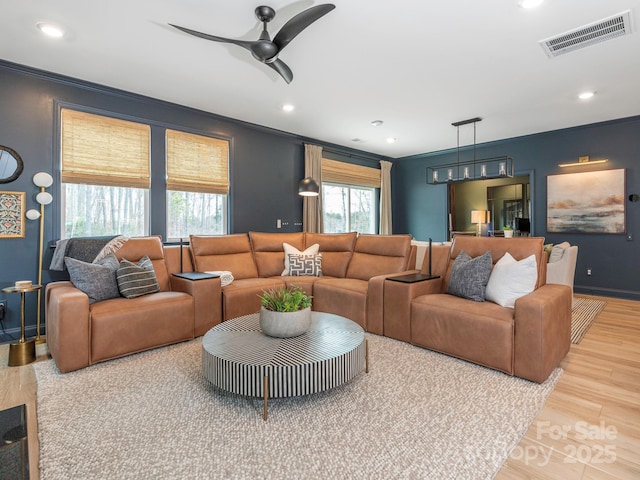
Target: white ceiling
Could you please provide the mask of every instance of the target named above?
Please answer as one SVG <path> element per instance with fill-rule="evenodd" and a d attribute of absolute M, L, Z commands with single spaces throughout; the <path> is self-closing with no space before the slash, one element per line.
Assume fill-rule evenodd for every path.
<path fill-rule="evenodd" d="M 249 52 L 237 46 L 212 42 L 193 37 L 167 26 L 169 22 L 217 36 L 256 40 L 262 27 L 252 12 L 261 3 L 255 0 L 113 0 L 106 2 L 67 0 L 3 1 L 0 28 L 0 59 L 105 85 L 331 143 L 395 158 L 456 147 L 456 130 L 450 123 L 478 116 L 484 119 L 477 126 L 477 143 L 632 116 L 640 114 L 640 35 L 637 31 L 640 0 L 547 0 L 535 10 L 524 10 L 513 0 L 333 0 L 337 8 L 300 33 L 279 56 L 294 72 L 294 81 L 288 85 L 274 71 L 254 60 Z M 538 41 L 622 12 L 631 9 L 635 33 L 549 60 Z M 273 37 L 285 22 L 304 9 L 322 2 L 274 0 L 266 2 L 278 12 L 268 29 Z M 35 25 L 43 20 L 55 23 L 66 29 L 66 35 L 57 41 L 43 36 Z M 472 127 L 460 127 L 461 146 L 473 141 Z M 586 88 L 598 92 L 590 101 L 578 101 L 577 94 Z M 279 108 L 285 103 L 294 103 L 297 109 L 288 115 Z M 383 126 L 372 127 L 371 120 L 384 120 Z M 386 137 L 397 137 L 397 143 L 387 144 Z"/>

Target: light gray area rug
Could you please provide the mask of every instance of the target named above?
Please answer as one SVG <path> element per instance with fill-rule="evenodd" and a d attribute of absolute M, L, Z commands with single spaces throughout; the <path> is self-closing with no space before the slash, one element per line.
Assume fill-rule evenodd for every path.
<path fill-rule="evenodd" d="M 578 345 L 595 320 L 606 305 L 607 302 L 593 299 L 574 297 L 573 301 L 572 310 L 571 335 L 571 342 Z"/>
<path fill-rule="evenodd" d="M 305 397 L 271 400 L 268 421 L 262 421 L 262 399 L 251 399 L 221 392 L 201 377 L 201 339 L 175 345 L 92 366 L 76 372 L 60 374 L 52 361 L 34 364 L 38 385 L 37 399 L 41 479 L 325 479 L 492 479 L 536 416 L 563 371 L 558 367 L 544 384 L 537 384 L 387 338 L 366 334 L 369 340 L 370 370 L 349 383 L 329 391 Z"/>

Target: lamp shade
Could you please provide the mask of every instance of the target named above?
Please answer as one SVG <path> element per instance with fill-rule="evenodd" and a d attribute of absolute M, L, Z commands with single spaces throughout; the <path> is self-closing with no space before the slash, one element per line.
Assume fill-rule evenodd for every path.
<path fill-rule="evenodd" d="M 471 223 L 477 224 L 482 223 L 486 223 L 486 211 L 482 210 L 472 210 L 471 213 Z"/>
<path fill-rule="evenodd" d="M 52 185 L 53 181 L 53 179 L 51 175 L 45 172 L 39 172 L 34 175 L 33 180 L 34 184 L 39 187 L 42 187 L 47 188 Z"/>
<path fill-rule="evenodd" d="M 30 220 L 37 220 L 40 216 L 41 215 L 39 211 L 35 209 L 31 209 L 26 212 L 26 217 Z"/>
<path fill-rule="evenodd" d="M 53 199 L 52 195 L 50 193 L 46 192 L 41 192 L 36 195 L 36 200 L 39 204 L 43 205 L 47 205 L 51 203 Z"/>
<path fill-rule="evenodd" d="M 299 192 L 298 192 L 300 196 L 319 196 L 319 186 L 315 180 L 311 177 L 307 177 L 300 181 L 299 186 Z"/>

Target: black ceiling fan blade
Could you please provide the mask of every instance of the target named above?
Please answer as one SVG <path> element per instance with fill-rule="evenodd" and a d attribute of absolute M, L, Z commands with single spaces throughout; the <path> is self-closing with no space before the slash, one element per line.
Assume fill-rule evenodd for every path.
<path fill-rule="evenodd" d="M 289 84 L 293 78 L 293 74 L 291 70 L 284 62 L 279 59 L 277 59 L 272 62 L 266 64 L 280 74 L 283 79 Z"/>
<path fill-rule="evenodd" d="M 188 34 L 201 38 L 212 41 L 218 42 L 235 44 L 244 48 L 251 51 L 251 48 L 254 42 L 219 37 L 200 32 L 183 27 L 172 24 L 168 24 L 171 26 Z"/>
<path fill-rule="evenodd" d="M 314 22 L 334 9 L 336 5 L 330 4 L 324 4 L 312 7 L 298 14 L 291 19 L 282 27 L 273 40 L 273 43 L 281 50 L 287 46 L 297 35 Z"/>

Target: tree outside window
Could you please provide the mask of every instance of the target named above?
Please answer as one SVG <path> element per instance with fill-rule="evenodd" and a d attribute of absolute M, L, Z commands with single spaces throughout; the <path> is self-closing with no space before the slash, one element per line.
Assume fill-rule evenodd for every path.
<path fill-rule="evenodd" d="M 324 231 L 328 233 L 341 233 L 355 231 L 362 233 L 375 233 L 375 188 L 323 183 L 323 209 Z"/>

